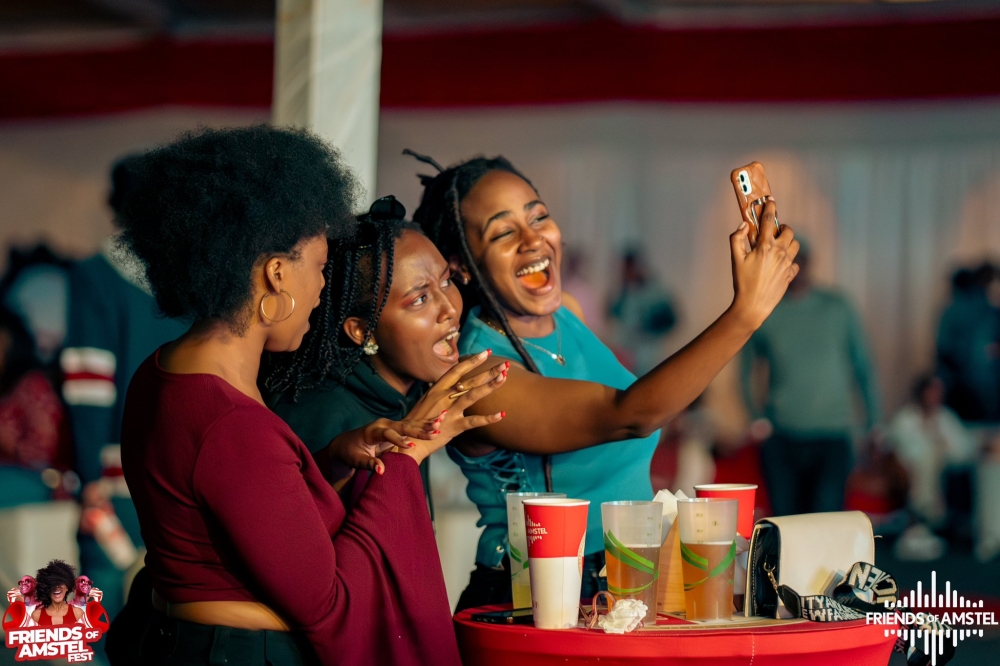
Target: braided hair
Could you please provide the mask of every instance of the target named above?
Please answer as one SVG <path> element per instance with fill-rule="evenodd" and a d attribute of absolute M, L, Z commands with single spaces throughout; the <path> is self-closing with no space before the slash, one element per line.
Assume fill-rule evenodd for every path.
<path fill-rule="evenodd" d="M 356 235 L 343 239 L 330 239 L 328 260 L 324 270 L 325 284 L 320 297 L 320 303 L 310 315 L 310 329 L 299 348 L 292 353 L 270 354 L 266 361 L 267 370 L 262 374 L 264 388 L 274 393 L 291 392 L 293 402 L 301 391 L 317 388 L 331 381 L 342 385 L 363 354 L 363 348 L 345 335 L 344 324 L 348 318 L 357 317 L 365 321 L 365 331 L 369 337 L 373 334 L 388 298 L 393 273 L 395 240 L 406 230 L 421 232 L 418 226 L 404 220 L 406 210 L 392 195 L 375 201 L 368 213 L 359 216 Z"/>
<path fill-rule="evenodd" d="M 404 153 L 436 168 L 439 172 L 435 176 L 419 175 L 424 190 L 420 204 L 414 214 L 414 220 L 446 259 L 457 255 L 472 275 L 471 285 L 459 285 L 466 306 L 463 316 L 463 321 L 473 305 L 481 305 L 484 312 L 499 322 L 506 335 L 528 369 L 541 375 L 539 368 L 511 327 L 500 301 L 475 261 L 469 245 L 461 212 L 461 203 L 477 183 L 491 171 L 503 171 L 516 175 L 534 188 L 533 184 L 502 155 L 491 158 L 477 157 L 444 169 L 433 158 L 405 149 Z"/>

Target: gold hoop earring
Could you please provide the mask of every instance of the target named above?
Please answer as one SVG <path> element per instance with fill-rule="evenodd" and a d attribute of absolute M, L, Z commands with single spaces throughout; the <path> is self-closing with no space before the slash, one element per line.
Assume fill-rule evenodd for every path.
<path fill-rule="evenodd" d="M 373 356 L 377 354 L 379 349 L 378 344 L 374 341 L 373 337 L 368 337 L 364 344 L 362 346 L 363 353 L 369 356 Z"/>
<path fill-rule="evenodd" d="M 287 294 L 291 302 L 291 310 L 283 319 L 274 319 L 265 314 L 264 304 L 266 300 L 271 294 L 266 292 L 260 303 L 260 311 L 261 315 L 265 320 L 276 323 L 282 322 L 288 319 L 294 311 L 295 307 L 295 298 L 284 289 L 280 289 L 279 293 Z"/>

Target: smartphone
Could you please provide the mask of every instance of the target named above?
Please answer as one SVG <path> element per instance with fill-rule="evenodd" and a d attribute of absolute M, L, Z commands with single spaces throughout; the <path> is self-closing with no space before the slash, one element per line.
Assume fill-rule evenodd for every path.
<path fill-rule="evenodd" d="M 471 620 L 473 621 L 497 624 L 533 624 L 533 616 L 532 609 L 528 608 L 510 610 L 476 613 L 471 616 Z"/>
<path fill-rule="evenodd" d="M 764 204 L 768 201 L 774 201 L 762 164 L 755 161 L 750 164 L 736 169 L 731 172 L 731 179 L 737 198 L 743 220 L 748 223 L 750 230 L 749 237 L 751 246 L 756 246 L 757 240 L 760 230 L 761 217 Z M 778 225 L 777 214 L 775 214 L 775 230 L 777 233 Z"/>

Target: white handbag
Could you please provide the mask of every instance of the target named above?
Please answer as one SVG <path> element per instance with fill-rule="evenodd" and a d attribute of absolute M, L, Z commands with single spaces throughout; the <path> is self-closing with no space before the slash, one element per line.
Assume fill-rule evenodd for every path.
<path fill-rule="evenodd" d="M 762 519 L 755 524 L 748 552 L 745 613 L 748 617 L 790 618 L 793 614 L 784 607 L 777 592 L 778 585 L 787 586 L 803 597 L 814 595 L 830 595 L 856 562 L 874 564 L 874 536 L 869 518 L 861 511 L 850 511 L 794 515 Z"/>

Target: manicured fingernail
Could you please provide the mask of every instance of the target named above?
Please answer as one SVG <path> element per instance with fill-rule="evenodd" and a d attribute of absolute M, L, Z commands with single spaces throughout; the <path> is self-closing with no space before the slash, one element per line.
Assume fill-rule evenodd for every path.
<path fill-rule="evenodd" d="M 510 363 L 509 361 L 505 361 L 505 369 L 509 369 L 510 365 Z"/>
<path fill-rule="evenodd" d="M 412 442 L 407 442 L 407 447 L 409 448 L 413 448 L 417 445 L 415 443 L 411 441 Z"/>
<path fill-rule="evenodd" d="M 436 435 L 437 435 L 441 433 L 441 430 L 436 430 L 431 434 Z"/>
<path fill-rule="evenodd" d="M 441 414 L 442 417 L 448 413 L 448 410 L 443 410 Z"/>
<path fill-rule="evenodd" d="M 504 418 L 506 414 L 506 412 L 505 411 L 501 411 L 500 414 L 500 418 Z"/>
<path fill-rule="evenodd" d="M 504 378 L 508 377 L 507 376 L 507 370 L 505 370 L 501 372 L 501 376 Z"/>
<path fill-rule="evenodd" d="M 490 348 L 489 347 L 486 351 L 486 352 L 488 356 L 492 354 L 492 349 Z"/>
<path fill-rule="evenodd" d="M 375 469 L 380 476 L 384 474 L 384 468 L 380 466 Z"/>

